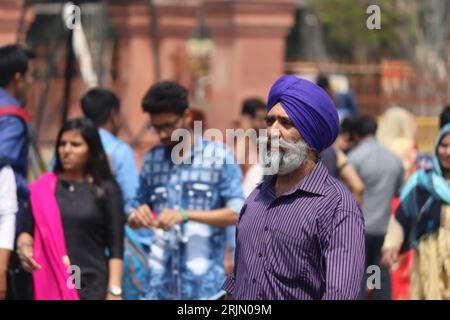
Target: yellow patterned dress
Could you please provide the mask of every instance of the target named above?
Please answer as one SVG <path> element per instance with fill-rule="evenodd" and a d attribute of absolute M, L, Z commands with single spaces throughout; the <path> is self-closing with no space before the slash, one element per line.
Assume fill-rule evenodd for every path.
<path fill-rule="evenodd" d="M 436 232 L 426 235 L 421 238 L 417 247 L 414 251 L 414 255 L 413 268 L 411 276 L 410 291 L 410 300 L 450 300 L 450 205 L 442 205 L 441 222 L 439 229 Z M 401 227 L 395 219 L 391 219 L 388 231 L 383 248 L 384 249 L 392 247 L 399 247 L 403 240 L 403 234 Z"/>

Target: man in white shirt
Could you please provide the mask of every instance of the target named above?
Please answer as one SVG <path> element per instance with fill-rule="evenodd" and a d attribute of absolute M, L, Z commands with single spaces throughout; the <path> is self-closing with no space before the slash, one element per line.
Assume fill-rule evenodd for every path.
<path fill-rule="evenodd" d="M 13 170 L 9 165 L 0 167 L 0 300 L 5 299 L 7 288 L 7 273 L 9 262 L 10 254 L 13 249 L 14 245 L 16 214 L 18 210 L 16 191 L 16 183 Z"/>

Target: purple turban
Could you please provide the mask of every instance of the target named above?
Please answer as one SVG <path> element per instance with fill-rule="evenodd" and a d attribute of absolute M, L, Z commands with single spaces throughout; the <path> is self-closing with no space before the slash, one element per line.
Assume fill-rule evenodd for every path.
<path fill-rule="evenodd" d="M 284 75 L 276 81 L 269 92 L 267 110 L 269 111 L 279 102 L 308 145 L 319 153 L 333 144 L 339 132 L 339 120 L 336 108 L 330 96 L 319 86 L 311 82 L 292 75 Z"/>

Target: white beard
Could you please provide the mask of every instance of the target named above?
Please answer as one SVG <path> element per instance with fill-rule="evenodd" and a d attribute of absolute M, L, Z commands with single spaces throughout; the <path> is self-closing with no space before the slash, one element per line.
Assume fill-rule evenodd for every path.
<path fill-rule="evenodd" d="M 268 147 L 268 137 L 259 137 L 258 142 L 260 146 L 260 162 L 263 168 L 265 175 L 286 175 L 292 172 L 301 166 L 306 160 L 308 152 L 310 149 L 304 140 L 299 140 L 295 142 L 291 142 L 281 139 L 271 139 L 271 145 L 269 150 Z"/>

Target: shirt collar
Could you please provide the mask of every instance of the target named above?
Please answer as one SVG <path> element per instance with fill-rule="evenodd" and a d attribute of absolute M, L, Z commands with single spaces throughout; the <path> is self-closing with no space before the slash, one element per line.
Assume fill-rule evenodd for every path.
<path fill-rule="evenodd" d="M 115 138 L 115 137 L 112 133 L 107 130 L 103 128 L 99 128 L 98 130 L 100 135 L 111 139 Z"/>
<path fill-rule="evenodd" d="M 292 194 L 298 190 L 318 195 L 325 195 L 324 185 L 329 174 L 327 167 L 320 160 L 315 166 L 312 171 L 297 183 L 295 187 L 283 195 L 284 196 Z M 261 184 L 256 187 L 266 191 L 271 190 L 272 193 L 275 194 L 274 190 L 276 179 L 276 175 L 274 175 L 266 178 Z"/>
<path fill-rule="evenodd" d="M 325 195 L 325 182 L 329 174 L 328 169 L 323 163 L 322 161 L 319 161 L 311 172 L 301 180 L 299 182 L 295 187 L 294 190 L 301 190 L 306 192 L 315 194 L 320 195 Z"/>

